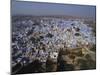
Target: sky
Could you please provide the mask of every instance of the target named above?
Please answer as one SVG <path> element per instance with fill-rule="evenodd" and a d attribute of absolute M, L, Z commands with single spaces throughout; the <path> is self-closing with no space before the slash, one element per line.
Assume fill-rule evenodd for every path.
<path fill-rule="evenodd" d="M 44 2 L 40 3 L 38 2 L 34 2 L 20 1 L 12 1 L 11 10 L 12 15 L 28 15 L 39 16 L 43 16 L 47 15 L 45 16 L 51 15 L 49 16 L 54 15 L 59 15 L 74 16 L 87 17 L 91 17 L 95 18 L 96 16 L 96 6 L 86 5 L 78 5 L 68 4 L 64 4 L 50 3 L 42 3 Z"/>

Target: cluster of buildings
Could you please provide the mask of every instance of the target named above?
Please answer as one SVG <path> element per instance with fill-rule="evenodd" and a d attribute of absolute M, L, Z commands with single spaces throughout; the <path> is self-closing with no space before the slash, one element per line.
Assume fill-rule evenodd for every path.
<path fill-rule="evenodd" d="M 80 47 L 84 47 L 88 49 L 93 45 L 94 45 L 96 40 L 94 39 L 96 38 L 93 33 L 92 30 L 92 29 L 88 24 L 84 24 L 84 21 L 82 20 L 77 19 L 73 20 L 69 20 L 57 18 L 53 18 L 43 17 L 44 18 L 40 18 L 32 19 L 33 18 L 28 19 L 13 21 L 12 24 L 12 66 L 14 66 L 18 63 L 21 63 L 22 65 L 26 65 L 36 60 L 39 60 L 41 62 L 46 63 L 46 62 L 48 58 L 52 59 L 52 61 L 57 62 L 58 55 L 60 50 L 63 49 L 72 49 Z"/>

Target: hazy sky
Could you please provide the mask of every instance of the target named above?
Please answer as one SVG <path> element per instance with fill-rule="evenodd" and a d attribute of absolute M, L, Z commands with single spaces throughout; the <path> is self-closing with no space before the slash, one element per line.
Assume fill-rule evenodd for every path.
<path fill-rule="evenodd" d="M 82 5 L 77 5 L 67 4 L 63 4 L 49 3 L 45 3 L 31 2 L 27 2 L 13 1 L 12 4 L 12 12 L 11 10 L 13 16 L 14 15 L 23 15 L 21 14 L 28 15 L 63 15 L 78 16 L 86 16 L 95 18 L 96 11 L 96 7 L 95 6 L 91 6 L 87 5 L 86 6 Z"/>

